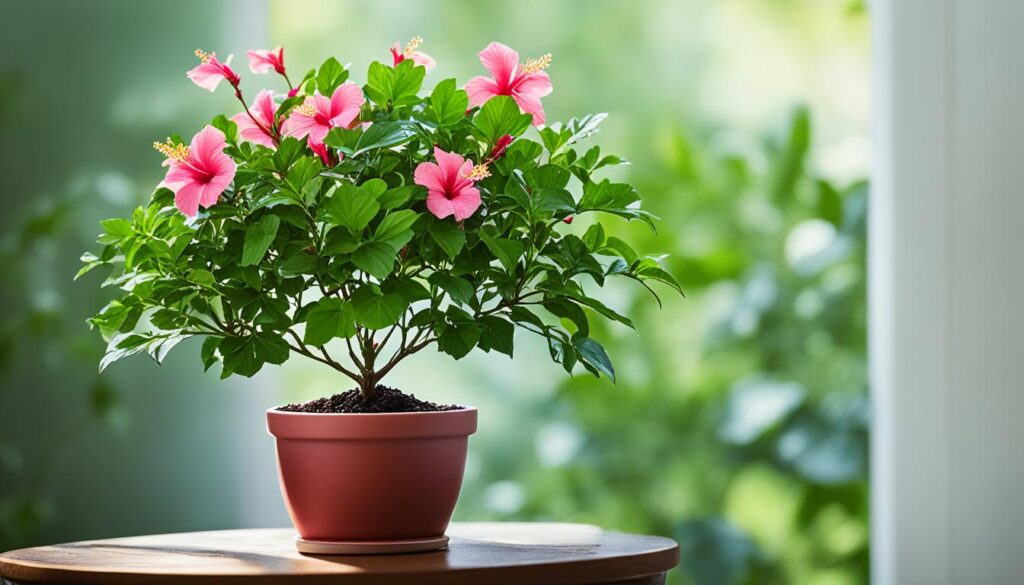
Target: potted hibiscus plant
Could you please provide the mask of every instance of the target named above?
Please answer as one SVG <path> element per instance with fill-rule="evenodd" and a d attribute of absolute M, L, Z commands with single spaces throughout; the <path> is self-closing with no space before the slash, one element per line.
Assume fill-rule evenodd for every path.
<path fill-rule="evenodd" d="M 614 379 L 614 367 L 600 344 L 590 337 L 590 318 L 607 318 L 632 328 L 631 321 L 592 296 L 590 291 L 616 277 L 680 288 L 655 258 L 638 255 L 624 240 L 607 234 L 598 219 L 609 216 L 653 224 L 633 186 L 596 177 L 600 169 L 624 160 L 581 145 L 605 117 L 598 114 L 547 126 L 541 98 L 551 93 L 550 55 L 522 62 L 514 50 L 494 42 L 478 54 L 486 72 L 460 87 L 454 79 L 444 79 L 422 92 L 426 72 L 436 66 L 415 40 L 404 48 L 396 44 L 387 63 L 372 62 L 361 87 L 349 79 L 350 71 L 333 57 L 294 83 L 285 68 L 283 50 L 248 52 L 250 71 L 277 74 L 283 80 L 277 91 L 264 89 L 248 101 L 229 59 L 197 51 L 200 62 L 187 76 L 207 91 L 228 85 L 240 104 L 236 115 L 218 116 L 187 141 L 175 135 L 153 146 L 165 156 L 166 176 L 147 203 L 127 217 L 102 221 L 101 252 L 83 256 L 82 274 L 100 265 L 117 267 L 103 285 L 118 288 L 118 296 L 89 321 L 110 343 L 99 367 L 144 351 L 159 363 L 176 344 L 189 337 L 204 337 L 200 353 L 206 369 L 219 362 L 222 376 L 253 376 L 266 364 L 281 364 L 294 354 L 319 362 L 351 380 L 356 388 L 329 398 L 268 410 L 268 430 L 276 437 L 281 481 L 287 507 L 299 531 L 299 549 L 310 552 L 389 552 L 440 547 L 460 489 L 469 435 L 477 428 L 475 408 L 437 405 L 381 385 L 382 379 L 408 356 L 431 347 L 458 360 L 475 349 L 512 356 L 516 329 L 540 336 L 554 360 L 570 373 L 578 367 Z M 588 227 L 570 224 L 579 216 L 594 216 Z"/>

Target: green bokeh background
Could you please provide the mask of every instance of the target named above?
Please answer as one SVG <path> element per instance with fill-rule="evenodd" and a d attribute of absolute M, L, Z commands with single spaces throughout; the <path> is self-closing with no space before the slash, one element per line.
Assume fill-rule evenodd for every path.
<path fill-rule="evenodd" d="M 703 585 L 745 583 L 848 584 L 868 581 L 865 233 L 869 74 L 867 17 L 861 4 L 844 0 L 435 1 L 431 2 L 296 0 L 210 2 L 0 1 L 0 31 L 0 230 L 0 550 L 46 542 L 159 532 L 286 524 L 262 411 L 280 402 L 309 399 L 345 389 L 345 382 L 326 369 L 296 360 L 247 380 L 202 375 L 197 342 L 181 344 L 161 368 L 142 357 L 95 374 L 102 343 L 83 320 L 105 302 L 98 273 L 72 283 L 78 256 L 94 240 L 100 218 L 123 214 L 145 199 L 163 174 L 150 143 L 173 132 L 188 135 L 216 113 L 236 111 L 229 92 L 205 93 L 184 78 L 196 47 L 234 55 L 247 93 L 278 81 L 247 73 L 244 49 L 285 45 L 288 67 L 300 73 L 335 54 L 361 83 L 370 60 L 387 58 L 390 44 L 420 34 L 439 65 L 427 83 L 454 76 L 462 82 L 482 71 L 474 53 L 498 39 L 527 57 L 552 52 L 554 93 L 544 101 L 550 121 L 603 111 L 611 114 L 593 141 L 633 162 L 608 175 L 636 183 L 649 210 L 663 218 L 656 235 L 639 226 L 616 224 L 641 253 L 670 252 L 664 262 L 688 290 L 685 301 L 663 290 L 663 308 L 641 288 L 610 286 L 602 298 L 635 319 L 638 332 L 604 324 L 596 333 L 620 371 L 618 385 L 582 375 L 569 379 L 548 358 L 540 340 L 519 336 L 516 362 L 488 353 L 455 362 L 443 355 L 420 353 L 392 375 L 388 382 L 430 400 L 475 404 L 482 410 L 456 519 L 588 521 L 610 529 L 671 535 L 682 543 L 683 560 L 673 582 Z"/>

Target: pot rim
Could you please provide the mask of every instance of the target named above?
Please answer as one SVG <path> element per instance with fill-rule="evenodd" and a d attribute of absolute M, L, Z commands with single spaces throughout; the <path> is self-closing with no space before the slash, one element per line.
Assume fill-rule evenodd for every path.
<path fill-rule="evenodd" d="M 472 406 L 463 406 L 460 410 L 440 411 L 385 413 L 314 413 L 279 411 L 276 406 L 266 411 L 268 432 L 279 439 L 403 439 L 437 437 L 458 437 L 473 434 L 477 427 L 477 409 Z"/>

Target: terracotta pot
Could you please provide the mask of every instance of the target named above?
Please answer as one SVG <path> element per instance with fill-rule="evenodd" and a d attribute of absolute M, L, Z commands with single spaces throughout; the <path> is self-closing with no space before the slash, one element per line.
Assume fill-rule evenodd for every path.
<path fill-rule="evenodd" d="M 268 430 L 276 439 L 280 482 L 287 509 L 301 537 L 306 540 L 327 541 L 370 541 L 416 539 L 442 536 L 447 528 L 461 488 L 469 435 L 476 431 L 477 409 L 468 407 L 458 411 L 372 414 L 313 414 L 267 410 Z"/>

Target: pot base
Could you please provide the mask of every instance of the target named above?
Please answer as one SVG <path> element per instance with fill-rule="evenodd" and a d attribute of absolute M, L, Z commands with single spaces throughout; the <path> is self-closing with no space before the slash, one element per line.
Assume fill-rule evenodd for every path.
<path fill-rule="evenodd" d="M 368 541 L 329 541 L 307 540 L 297 535 L 295 541 L 297 550 L 302 554 L 317 555 L 369 555 L 394 554 L 431 551 L 446 548 L 449 540 L 447 536 L 443 535 L 438 537 L 419 539 Z"/>

